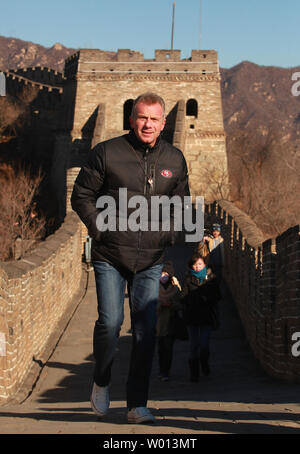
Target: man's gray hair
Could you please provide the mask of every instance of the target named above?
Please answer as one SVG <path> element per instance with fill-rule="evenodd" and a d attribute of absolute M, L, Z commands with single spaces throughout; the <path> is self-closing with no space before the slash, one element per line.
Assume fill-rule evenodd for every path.
<path fill-rule="evenodd" d="M 134 101 L 132 109 L 131 116 L 134 117 L 136 112 L 136 105 L 141 102 L 142 102 L 149 105 L 157 103 L 161 105 L 163 113 L 163 117 L 165 117 L 165 103 L 162 97 L 152 92 L 147 92 L 138 96 Z"/>

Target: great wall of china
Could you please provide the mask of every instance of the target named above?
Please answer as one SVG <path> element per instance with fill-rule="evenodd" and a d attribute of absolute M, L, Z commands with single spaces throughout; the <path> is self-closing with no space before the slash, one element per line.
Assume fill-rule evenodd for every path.
<path fill-rule="evenodd" d="M 27 257 L 17 261 L 0 264 L 0 402 L 4 402 L 15 395 L 25 380 L 34 375 L 38 363 L 46 359 L 49 340 L 61 327 L 62 315 L 71 310 L 80 292 L 82 272 L 82 255 L 86 232 L 76 215 L 71 210 L 69 200 L 75 178 L 91 146 L 103 139 L 125 133 L 128 127 L 128 113 L 133 99 L 142 91 L 159 91 L 166 100 L 168 117 L 166 138 L 183 150 L 189 167 L 192 195 L 203 194 L 204 164 L 218 177 L 227 166 L 224 129 L 223 125 L 218 60 L 216 51 L 193 51 L 190 60 L 180 60 L 180 51 L 156 51 L 155 60 L 144 60 L 142 53 L 120 49 L 113 59 L 104 52 L 84 49 L 73 55 L 66 62 L 64 75 L 41 67 L 5 71 L 8 93 L 14 95 L 28 84 L 40 88 L 31 108 L 48 119 L 55 137 L 52 161 L 52 179 L 60 205 L 61 227 Z M 273 377 L 286 381 L 300 382 L 300 359 L 292 355 L 292 335 L 300 330 L 300 243 L 299 226 L 294 226 L 275 239 L 265 239 L 257 226 L 230 202 L 207 200 L 206 211 L 207 222 L 219 221 L 222 225 L 225 242 L 226 268 L 225 279 L 236 305 L 252 350 L 264 369 Z"/>

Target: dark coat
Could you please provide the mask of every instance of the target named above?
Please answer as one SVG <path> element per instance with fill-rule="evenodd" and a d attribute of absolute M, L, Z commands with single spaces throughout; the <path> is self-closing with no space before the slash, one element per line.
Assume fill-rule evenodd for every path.
<path fill-rule="evenodd" d="M 173 326 L 171 326 L 172 319 L 174 316 L 176 311 L 182 310 L 182 306 L 180 302 L 180 292 L 179 288 L 175 285 L 173 285 L 170 278 L 166 284 L 160 283 L 159 290 L 159 296 L 157 306 L 157 336 L 173 335 Z"/>
<path fill-rule="evenodd" d="M 137 209 L 127 208 L 129 198 L 137 195 L 142 196 L 150 201 L 152 195 L 160 196 L 165 195 L 171 197 L 178 194 L 181 198 L 189 195 L 188 177 L 186 162 L 182 152 L 167 142 L 159 138 L 155 146 L 151 148 L 139 142 L 132 130 L 129 134 L 100 143 L 91 151 L 87 162 L 82 168 L 75 182 L 71 200 L 72 206 L 88 229 L 89 234 L 92 238 L 92 260 L 101 260 L 133 272 L 137 272 L 148 267 L 162 262 L 164 249 L 178 241 L 174 234 L 179 236 L 180 232 L 174 232 L 171 221 L 171 231 L 162 231 L 162 219 L 159 218 L 159 231 L 150 231 L 151 210 L 149 202 L 148 220 L 149 229 L 135 231 L 119 229 L 119 219 L 123 217 L 127 221 L 129 215 Z M 112 196 L 116 203 L 116 232 L 111 229 L 103 232 L 98 230 L 96 222 L 99 214 L 104 209 L 96 207 L 97 199 L 103 195 Z M 119 188 L 127 188 L 127 205 L 125 214 L 119 203 Z M 149 178 L 154 182 L 151 186 L 148 182 Z"/>
<path fill-rule="evenodd" d="M 182 289 L 181 298 L 184 308 L 186 322 L 188 326 L 210 326 L 215 329 L 219 326 L 218 311 L 218 302 L 221 298 L 218 284 L 215 275 L 208 269 L 206 277 L 202 283 L 200 281 L 197 277 L 193 276 L 190 271 L 187 274 Z"/>

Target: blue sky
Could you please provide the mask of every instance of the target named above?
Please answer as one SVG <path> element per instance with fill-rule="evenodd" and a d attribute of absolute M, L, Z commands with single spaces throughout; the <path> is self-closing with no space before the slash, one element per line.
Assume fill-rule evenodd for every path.
<path fill-rule="evenodd" d="M 146 58 L 154 58 L 154 49 L 169 49 L 171 45 L 172 0 L 53 0 L 49 1 L 41 0 L 1 0 L 0 36 L 21 38 L 48 47 L 58 42 L 68 47 L 77 48 L 94 48 L 115 51 L 119 48 L 128 48 L 142 52 Z M 220 66 L 228 68 L 246 60 L 262 65 L 270 65 L 286 67 L 300 66 L 300 0 L 202 0 L 202 9 L 200 0 L 176 0 L 175 19 L 174 48 L 182 50 L 182 58 L 190 57 L 192 49 L 214 49 L 218 51 Z"/>

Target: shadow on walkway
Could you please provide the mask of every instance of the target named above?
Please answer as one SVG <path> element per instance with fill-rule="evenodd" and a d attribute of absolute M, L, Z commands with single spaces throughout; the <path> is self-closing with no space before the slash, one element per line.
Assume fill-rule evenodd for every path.
<path fill-rule="evenodd" d="M 226 294 L 220 306 L 221 316 L 221 328 L 213 333 L 211 345 L 211 366 L 212 372 L 210 377 L 201 377 L 199 383 L 190 383 L 188 369 L 188 341 L 176 341 L 170 382 L 161 382 L 158 378 L 158 361 L 156 352 L 152 371 L 149 406 L 157 417 L 159 427 L 174 433 L 185 431 L 200 431 L 232 433 L 300 433 L 300 385 L 279 382 L 267 376 L 253 356 L 244 334 L 235 306 Z M 96 418 L 89 405 L 93 369 L 92 344 L 92 334 L 96 313 L 95 283 L 92 273 L 86 298 L 79 307 L 55 352 L 46 365 L 47 370 L 41 383 L 24 404 L 3 409 L 0 413 L 0 425 L 12 418 L 55 423 L 67 422 L 88 423 L 95 422 Z M 118 426 L 126 424 L 125 392 L 131 345 L 131 341 L 128 301 L 126 301 L 125 320 L 121 333 L 112 372 L 112 381 L 110 390 L 111 408 L 106 418 L 100 422 L 102 433 L 109 433 L 111 425 Z M 176 275 L 182 280 L 193 246 L 184 249 L 178 248 L 169 251 L 167 258 L 176 262 Z"/>

